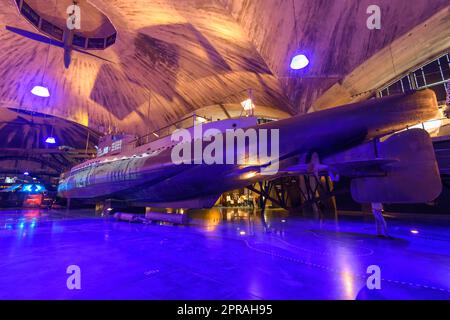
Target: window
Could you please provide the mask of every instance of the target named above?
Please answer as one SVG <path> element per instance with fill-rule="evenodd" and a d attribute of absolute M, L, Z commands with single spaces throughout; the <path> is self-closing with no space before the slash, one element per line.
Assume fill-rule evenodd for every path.
<path fill-rule="evenodd" d="M 446 83 L 450 81 L 450 60 L 448 53 L 409 73 L 398 80 L 379 90 L 379 94 L 381 97 L 404 93 L 412 90 L 419 89 L 429 88 L 435 92 L 439 103 L 445 103 L 447 95 L 446 87 Z"/>

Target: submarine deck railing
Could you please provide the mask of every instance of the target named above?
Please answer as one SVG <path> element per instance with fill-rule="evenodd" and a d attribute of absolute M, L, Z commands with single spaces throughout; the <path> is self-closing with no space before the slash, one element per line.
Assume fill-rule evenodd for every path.
<path fill-rule="evenodd" d="M 195 113 L 191 115 L 165 126 L 158 129 L 145 135 L 139 137 L 135 140 L 132 141 L 132 143 L 136 143 L 136 146 L 141 146 L 165 137 L 171 135 L 174 130 L 180 129 L 184 129 L 189 128 L 197 124 L 198 119 L 202 119 L 201 122 L 202 123 L 212 122 L 212 118 L 209 118 L 204 116 L 200 116 Z"/>

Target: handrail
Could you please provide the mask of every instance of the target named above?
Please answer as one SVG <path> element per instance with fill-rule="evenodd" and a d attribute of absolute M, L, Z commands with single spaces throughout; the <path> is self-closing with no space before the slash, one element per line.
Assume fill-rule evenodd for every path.
<path fill-rule="evenodd" d="M 138 146 L 157 140 L 167 136 L 171 134 L 169 133 L 165 135 L 162 132 L 170 128 L 175 126 L 175 127 L 179 124 L 191 119 L 193 119 L 192 126 L 196 125 L 195 124 L 196 119 L 199 118 L 206 120 L 205 122 L 211 122 L 213 118 L 209 118 L 204 116 L 200 116 L 195 113 L 191 115 L 181 119 L 177 121 L 167 125 L 145 135 L 137 137 L 136 139 L 131 141 L 130 143 L 138 142 L 137 143 Z M 152 140 L 148 139 L 150 138 L 154 139 Z"/>

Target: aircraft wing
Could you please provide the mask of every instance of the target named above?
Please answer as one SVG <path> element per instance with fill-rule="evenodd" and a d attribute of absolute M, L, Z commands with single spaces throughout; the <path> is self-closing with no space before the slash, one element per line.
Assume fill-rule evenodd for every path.
<path fill-rule="evenodd" d="M 80 53 L 92 56 L 93 57 L 103 60 L 107 62 L 114 63 L 113 61 L 107 59 L 91 53 L 77 48 L 73 47 L 73 50 Z"/>
<path fill-rule="evenodd" d="M 53 39 L 37 33 L 32 32 L 22 29 L 14 27 L 8 26 L 4 27 L 9 31 L 17 34 L 24 37 L 40 42 L 53 45 L 59 47 L 63 48 L 64 47 L 64 43 L 60 41 L 56 40 Z"/>
<path fill-rule="evenodd" d="M 310 164 L 295 164 L 297 165 L 293 165 L 283 168 L 280 169 L 279 172 L 282 173 L 289 175 L 305 175 L 312 174 L 314 173 L 314 169 L 312 168 Z M 326 165 L 319 164 L 317 167 L 317 172 L 327 172 L 328 170 L 328 166 Z"/>
<path fill-rule="evenodd" d="M 399 160 L 396 159 L 378 158 L 377 159 L 359 160 L 342 162 L 338 163 L 332 163 L 328 164 L 329 171 L 337 173 L 343 176 L 351 177 L 372 176 L 378 176 L 386 174 L 385 166 L 398 162 Z"/>
<path fill-rule="evenodd" d="M 301 164 L 283 167 L 282 173 L 292 175 L 312 174 L 325 173 L 336 180 L 340 176 L 351 177 L 351 191 L 353 199 L 360 203 L 369 203 L 373 202 L 386 203 L 424 203 L 432 201 L 438 197 L 442 190 L 442 185 L 431 139 L 426 131 L 421 129 L 412 129 L 392 135 L 382 142 L 374 143 L 373 141 L 332 155 L 323 159 L 323 162 L 313 161 L 308 164 Z"/>
<path fill-rule="evenodd" d="M 279 172 L 291 175 L 304 175 L 313 174 L 316 172 L 326 174 L 332 173 L 350 177 L 369 176 L 383 174 L 383 166 L 399 161 L 395 159 L 383 159 L 379 158 L 379 159 L 349 161 L 347 161 L 325 164 L 312 165 L 310 164 L 299 164 L 280 169 Z"/>
<path fill-rule="evenodd" d="M 349 177 L 360 177 L 379 176 L 385 174 L 384 166 L 398 162 L 398 160 L 393 158 L 389 159 L 385 158 L 377 158 L 375 159 L 366 159 L 362 160 L 342 159 L 341 161 L 320 163 L 316 162 L 306 163 L 299 163 L 295 164 L 291 161 L 288 163 L 282 163 L 276 176 L 283 175 L 293 175 L 291 176 L 320 174 L 327 175 L 339 175 Z M 235 176 L 246 174 L 250 172 L 260 172 L 261 169 L 267 167 L 269 164 L 262 165 L 258 165 L 249 165 L 229 174 Z"/>

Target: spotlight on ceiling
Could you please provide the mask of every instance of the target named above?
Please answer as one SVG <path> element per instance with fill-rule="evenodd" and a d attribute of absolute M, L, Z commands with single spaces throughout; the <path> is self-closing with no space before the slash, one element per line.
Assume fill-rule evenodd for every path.
<path fill-rule="evenodd" d="M 46 87 L 40 86 L 34 86 L 34 87 L 31 91 L 32 94 L 37 96 L 46 98 L 50 97 L 50 95 L 49 91 Z"/>
<path fill-rule="evenodd" d="M 195 118 L 195 120 L 199 123 L 206 123 L 207 121 L 207 119 L 201 116 L 196 115 Z"/>
<path fill-rule="evenodd" d="M 241 102 L 241 104 L 243 108 L 245 111 L 249 111 L 253 109 L 255 109 L 255 105 L 253 103 L 252 99 L 250 98 L 246 100 Z"/>
<path fill-rule="evenodd" d="M 54 137 L 50 136 L 51 137 L 47 137 L 45 141 L 47 144 L 56 144 L 56 139 Z"/>
<path fill-rule="evenodd" d="M 29 175 L 29 172 L 25 171 L 27 172 L 24 172 L 24 175 L 27 176 Z"/>
<path fill-rule="evenodd" d="M 294 56 L 291 62 L 291 66 L 290 64 L 291 69 L 295 70 L 299 70 L 304 68 L 309 65 L 309 61 L 307 57 L 305 55 L 301 54 Z"/>

